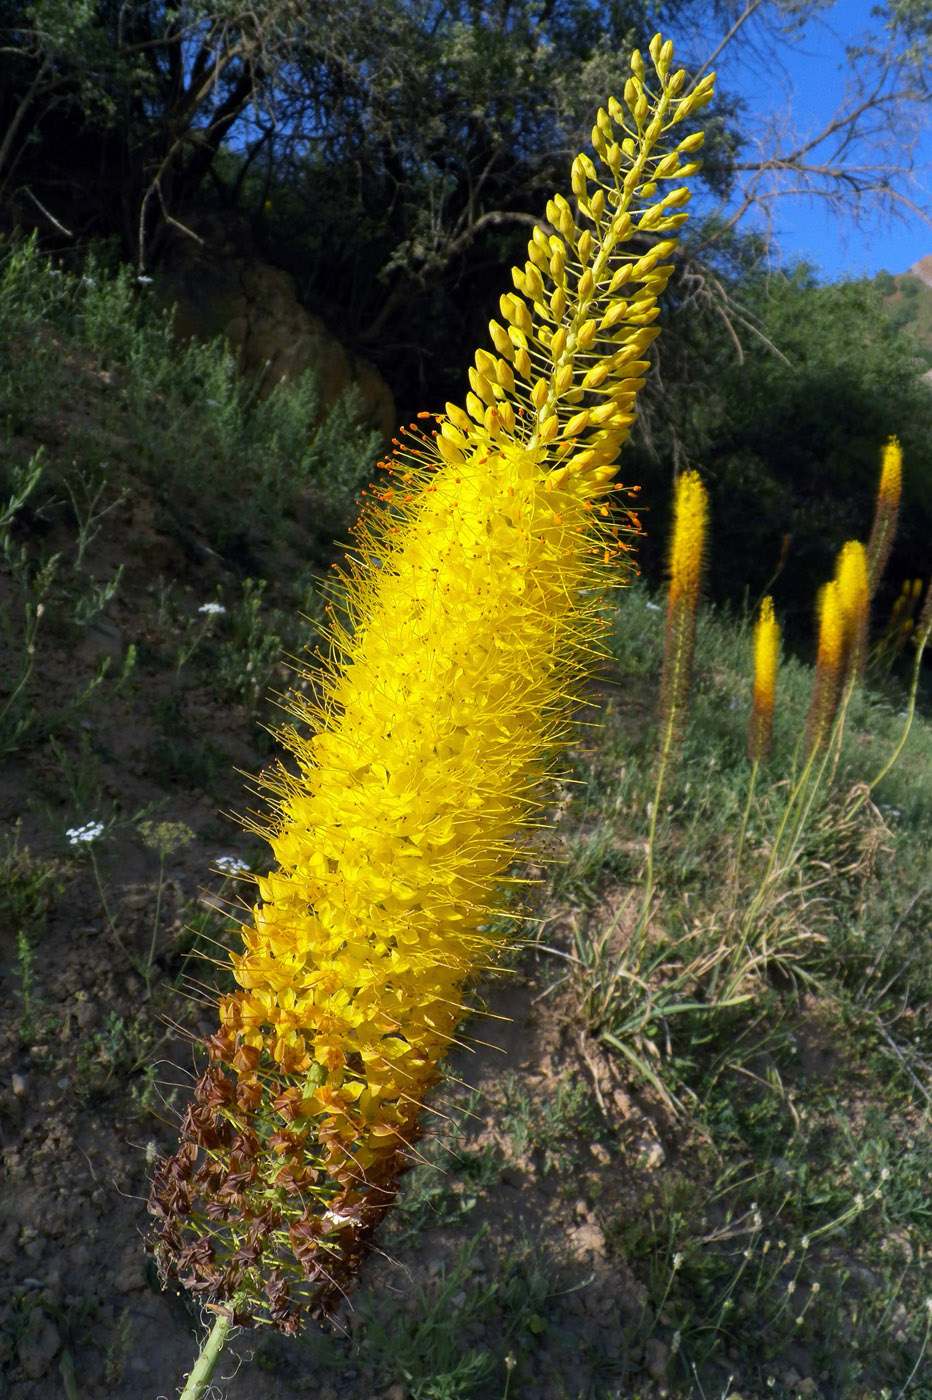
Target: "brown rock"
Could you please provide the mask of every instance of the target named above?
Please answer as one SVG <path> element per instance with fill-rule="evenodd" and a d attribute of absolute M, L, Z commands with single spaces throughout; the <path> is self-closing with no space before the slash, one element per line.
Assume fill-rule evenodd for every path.
<path fill-rule="evenodd" d="M 114 1286 L 116 1291 L 121 1297 L 127 1293 L 144 1289 L 147 1284 L 143 1262 L 139 1250 L 135 1249 L 124 1257 L 122 1266 L 114 1279 Z"/>
<path fill-rule="evenodd" d="M 61 1344 L 60 1336 L 56 1327 L 50 1318 L 36 1310 L 32 1312 L 25 1333 L 20 1339 L 17 1351 L 19 1363 L 23 1370 L 30 1379 L 36 1380 L 44 1375 L 52 1364 Z"/>
<path fill-rule="evenodd" d="M 247 226 L 233 216 L 204 216 L 195 222 L 203 243 L 182 237 L 173 245 L 167 260 L 167 301 L 175 305 L 175 327 L 181 338 L 225 336 L 241 373 L 259 378 L 259 396 L 266 397 L 280 380 L 297 380 L 309 365 L 317 371 L 323 415 L 351 383 L 358 386 L 362 418 L 389 440 L 397 426 L 393 396 L 375 366 L 363 359 L 350 356 L 321 320 L 299 302 L 291 275 L 258 259 Z"/>
<path fill-rule="evenodd" d="M 122 661 L 124 650 L 124 639 L 119 629 L 104 618 L 98 618 L 89 624 L 83 637 L 76 648 L 75 657 L 83 666 L 96 671 L 103 661 L 109 661 L 111 670 Z"/>
<path fill-rule="evenodd" d="M 645 1345 L 645 1366 L 648 1373 L 653 1379 L 661 1381 L 666 1379 L 669 1365 L 670 1355 L 668 1346 L 658 1338 L 649 1338 Z"/>

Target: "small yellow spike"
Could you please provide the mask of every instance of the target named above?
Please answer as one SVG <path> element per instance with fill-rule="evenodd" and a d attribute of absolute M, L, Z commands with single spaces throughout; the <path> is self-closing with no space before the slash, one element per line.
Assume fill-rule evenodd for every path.
<path fill-rule="evenodd" d="M 754 668 L 753 701 L 748 733 L 748 755 L 752 762 L 762 762 L 766 757 L 770 747 L 775 700 L 776 678 L 778 665 L 780 629 L 775 619 L 772 598 L 768 596 L 762 600 L 759 616 L 754 629 L 753 646 Z"/>

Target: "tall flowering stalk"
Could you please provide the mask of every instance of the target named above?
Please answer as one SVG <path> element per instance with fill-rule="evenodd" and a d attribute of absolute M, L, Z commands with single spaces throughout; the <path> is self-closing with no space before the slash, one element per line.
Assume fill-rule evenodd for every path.
<path fill-rule="evenodd" d="M 882 450 L 881 471 L 875 507 L 875 514 L 867 549 L 869 584 L 870 597 L 875 594 L 890 554 L 898 520 L 902 481 L 902 450 L 898 440 L 894 435 L 887 442 Z"/>
<path fill-rule="evenodd" d="M 672 738 L 682 727 L 690 689 L 698 603 L 703 569 L 708 519 L 708 500 L 706 490 L 697 471 L 687 471 L 677 479 L 674 498 L 674 518 L 670 550 L 667 617 L 660 699 L 660 707 L 664 732 Z"/>
<path fill-rule="evenodd" d="M 868 642 L 870 590 L 868 556 L 864 546 L 857 540 L 845 544 L 839 554 L 836 569 L 836 578 L 844 621 L 844 680 L 862 680 L 866 665 Z"/>
<path fill-rule="evenodd" d="M 845 650 L 845 619 L 837 580 L 833 579 L 821 589 L 817 600 L 818 644 L 813 690 L 805 734 L 805 747 L 807 754 L 812 755 L 819 751 L 827 741 L 836 715 L 841 691 Z"/>
<path fill-rule="evenodd" d="M 929 583 L 913 636 L 915 652 L 910 690 L 903 731 L 898 743 L 887 762 L 873 779 L 860 800 L 864 801 L 888 773 L 897 761 L 907 740 L 914 717 L 921 668 L 924 654 L 932 635 L 932 583 Z"/>
<path fill-rule="evenodd" d="M 654 798 L 651 807 L 644 886 L 639 919 L 633 937 L 638 944 L 646 932 L 653 895 L 655 843 L 659 808 L 670 758 L 685 721 L 692 673 L 697 613 L 704 561 L 708 515 L 707 492 L 697 472 L 688 470 L 678 478 L 674 495 L 674 516 L 670 547 L 668 603 L 660 695 L 661 747 Z"/>
<path fill-rule="evenodd" d="M 744 844 L 759 768 L 769 755 L 772 733 L 780 642 L 780 628 L 775 618 L 772 598 L 768 595 L 762 600 L 753 635 L 753 690 L 752 707 L 748 728 L 747 753 L 752 765 L 747 799 L 735 849 L 733 885 L 734 894 L 737 895 Z"/>
<path fill-rule="evenodd" d="M 812 696 L 805 736 L 805 750 L 808 755 L 814 755 L 824 747 L 832 730 L 840 704 L 848 686 L 861 679 L 866 664 L 869 620 L 869 572 L 867 551 L 859 541 L 848 541 L 837 556 L 835 578 L 820 591 L 817 606 L 819 628 L 817 657 Z"/>
<path fill-rule="evenodd" d="M 772 731 L 779 652 L 780 628 L 775 618 L 772 597 L 762 599 L 759 616 L 754 628 L 753 647 L 754 669 L 753 700 L 748 733 L 748 757 L 755 765 L 764 761 L 769 753 Z"/>
<path fill-rule="evenodd" d="M 469 985 L 494 961 L 498 945 L 489 921 L 505 874 L 539 820 L 552 754 L 567 736 L 581 681 L 600 652 L 600 593 L 618 580 L 632 524 L 612 502 L 617 452 L 629 431 L 673 247 L 689 192 L 675 181 L 695 172 L 701 133 L 679 137 L 678 124 L 712 97 L 711 77 L 683 96 L 685 73 L 671 72 L 672 44 L 651 41 L 651 88 L 638 52 L 623 97 L 599 112 L 591 139 L 599 164 L 580 154 L 571 168 L 575 205 L 558 195 L 546 207 L 553 233 L 537 227 L 490 334 L 494 351 L 478 350 L 464 409 L 449 403 L 436 432 L 409 439 L 357 529 L 355 553 L 341 577 L 348 623 L 334 622 L 315 701 L 293 696 L 283 740 L 295 760 L 297 777 L 280 767 L 265 782 L 275 809 L 267 835 L 278 865 L 257 883 L 260 901 L 232 959 L 237 989 L 220 1003 L 220 1026 L 183 1123 L 179 1152 L 158 1164 L 149 1208 L 158 1220 L 157 1257 L 164 1278 L 177 1277 L 215 1311 L 218 1321 L 185 1395 L 200 1395 L 229 1326 L 266 1322 L 293 1333 L 304 1310 L 315 1316 L 332 1308 L 351 1286 L 410 1159 L 424 1101 L 453 1038 Z"/>

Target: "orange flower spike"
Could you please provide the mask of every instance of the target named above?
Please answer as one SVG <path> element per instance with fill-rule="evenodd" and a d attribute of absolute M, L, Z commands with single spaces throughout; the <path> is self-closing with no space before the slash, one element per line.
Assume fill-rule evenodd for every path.
<path fill-rule="evenodd" d="M 867 550 L 870 598 L 874 596 L 888 561 L 897 526 L 902 484 L 902 449 L 896 436 L 889 438 L 883 449 L 881 469 L 873 524 Z"/>
<path fill-rule="evenodd" d="M 754 670 L 753 701 L 748 737 L 748 755 L 752 762 L 761 762 L 766 758 L 770 748 L 779 652 L 780 628 L 775 619 L 772 598 L 768 596 L 762 602 L 759 616 L 755 625 L 753 642 Z"/>

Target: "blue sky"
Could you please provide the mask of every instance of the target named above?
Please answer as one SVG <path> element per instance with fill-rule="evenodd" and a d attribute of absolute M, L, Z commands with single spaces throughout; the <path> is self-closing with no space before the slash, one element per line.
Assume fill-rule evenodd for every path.
<path fill-rule="evenodd" d="M 879 22 L 871 17 L 872 0 L 835 0 L 790 43 L 783 43 L 769 56 L 736 46 L 726 51 L 716 65 L 723 87 L 745 96 L 755 114 L 791 112 L 796 128 L 806 133 L 817 130 L 837 109 L 850 76 L 845 58 L 845 45 Z M 818 266 L 823 280 L 905 271 L 921 257 L 932 253 L 932 227 L 913 214 L 901 220 L 872 218 L 859 227 L 850 219 L 842 219 L 820 201 L 784 195 L 773 204 L 773 231 L 784 258 L 792 261 L 802 258 Z M 914 199 L 932 209 L 932 108 L 921 123 Z"/>

